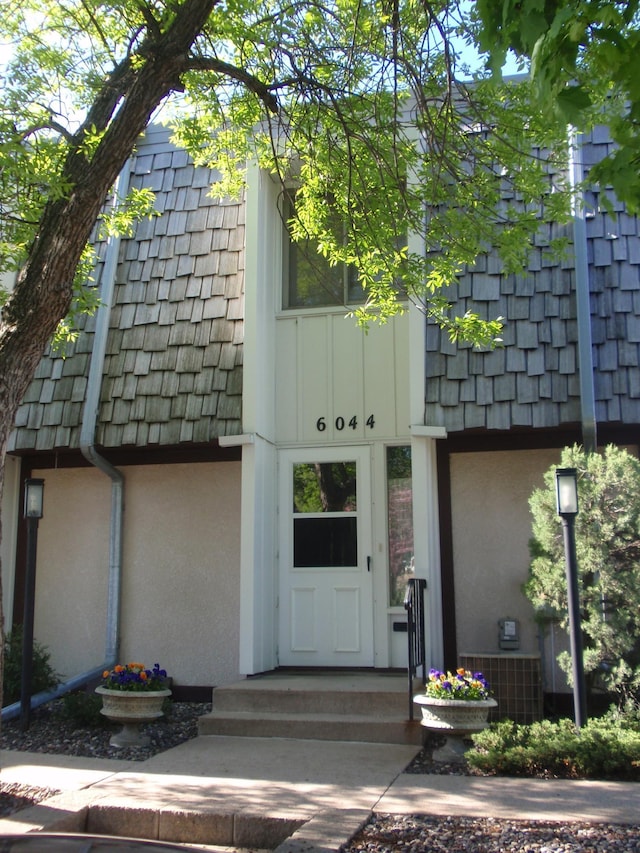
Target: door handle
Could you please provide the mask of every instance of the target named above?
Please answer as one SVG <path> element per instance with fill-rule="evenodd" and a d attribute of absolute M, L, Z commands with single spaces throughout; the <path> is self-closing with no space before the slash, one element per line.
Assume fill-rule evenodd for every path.
<path fill-rule="evenodd" d="M 371 570 L 371 556 L 367 556 L 367 571 L 370 572 Z"/>

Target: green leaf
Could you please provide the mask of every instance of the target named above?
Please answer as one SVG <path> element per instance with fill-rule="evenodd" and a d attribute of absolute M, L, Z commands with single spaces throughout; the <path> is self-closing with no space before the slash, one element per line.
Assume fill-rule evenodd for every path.
<path fill-rule="evenodd" d="M 592 105 L 592 101 L 588 92 L 582 86 L 567 86 L 557 94 L 557 103 L 558 109 L 561 115 L 568 123 L 580 126 L 583 120 L 584 114 Z"/>

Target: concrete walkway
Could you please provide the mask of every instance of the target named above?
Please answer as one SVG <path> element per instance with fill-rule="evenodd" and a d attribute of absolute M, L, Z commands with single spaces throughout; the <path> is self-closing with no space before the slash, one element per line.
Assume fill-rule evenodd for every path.
<path fill-rule="evenodd" d="M 640 785 L 632 783 L 415 775 L 401 773 L 417 751 L 416 746 L 262 738 L 201 736 L 143 762 L 133 762 L 44 755 L 5 751 L 0 754 L 0 780 L 58 789 L 63 793 L 34 807 L 0 821 L 0 835 L 40 830 L 117 834 L 206 845 L 208 850 L 275 849 L 280 853 L 326 853 L 337 850 L 374 812 L 402 814 L 489 816 L 509 818 L 640 823 Z"/>

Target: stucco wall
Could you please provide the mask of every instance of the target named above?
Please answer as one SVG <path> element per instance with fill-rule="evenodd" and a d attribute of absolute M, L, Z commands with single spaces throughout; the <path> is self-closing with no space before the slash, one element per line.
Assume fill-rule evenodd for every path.
<path fill-rule="evenodd" d="M 207 685 L 225 683 L 238 678 L 240 463 L 156 465 L 124 468 L 125 486 L 121 638 L 120 659 L 160 662 L 180 685 Z M 101 663 L 104 657 L 110 482 L 93 468 L 39 472 L 45 479 L 45 514 L 39 530 L 35 634 L 52 652 L 52 664 L 69 677 Z"/>
<path fill-rule="evenodd" d="M 144 466 L 127 473 L 126 498 L 128 523 L 125 532 L 125 573 L 123 587 L 123 652 L 125 657 L 140 657 L 151 662 L 159 661 L 179 683 L 204 685 L 226 683 L 238 677 L 240 560 L 240 462 L 196 465 Z"/>
<path fill-rule="evenodd" d="M 498 653 L 498 619 L 505 617 L 519 620 L 521 636 L 520 653 L 535 654 L 539 652 L 539 643 L 531 605 L 520 590 L 528 575 L 529 557 L 528 544 L 531 534 L 531 519 L 528 502 L 531 491 L 543 485 L 543 473 L 559 460 L 559 451 L 546 450 L 477 453 L 456 453 L 451 456 L 451 479 L 457 638 L 458 652 L 483 652 Z"/>
<path fill-rule="evenodd" d="M 105 646 L 108 557 L 108 519 L 110 504 L 110 484 L 106 477 L 92 468 L 33 471 L 35 476 L 45 480 L 43 515 L 38 531 L 34 633 L 35 638 L 46 645 L 51 653 L 53 667 L 66 679 L 100 664 L 104 659 Z"/>

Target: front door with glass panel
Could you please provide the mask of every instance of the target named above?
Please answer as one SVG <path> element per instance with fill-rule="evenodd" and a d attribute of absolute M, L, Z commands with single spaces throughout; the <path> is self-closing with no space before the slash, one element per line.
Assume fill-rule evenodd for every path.
<path fill-rule="evenodd" d="M 283 666 L 318 666 L 349 667 L 374 665 L 371 539 L 370 455 L 367 447 L 351 447 L 282 452 L 280 470 L 280 538 L 279 663 Z"/>

